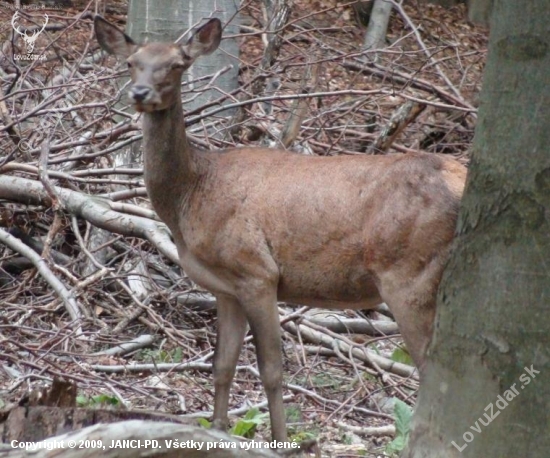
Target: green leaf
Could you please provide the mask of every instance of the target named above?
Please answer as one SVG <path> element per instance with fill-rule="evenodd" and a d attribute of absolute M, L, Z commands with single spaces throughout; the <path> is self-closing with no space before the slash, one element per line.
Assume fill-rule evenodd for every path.
<path fill-rule="evenodd" d="M 95 404 L 100 404 L 111 405 L 115 406 L 119 404 L 119 400 L 116 397 L 104 394 L 99 394 L 101 395 L 93 396 L 91 399 L 92 403 Z"/>
<path fill-rule="evenodd" d="M 95 396 L 90 397 L 83 395 L 78 395 L 76 398 L 77 406 L 82 407 L 92 408 L 96 408 L 104 406 L 117 406 L 121 403 L 117 397 L 106 394 L 100 394 Z"/>
<path fill-rule="evenodd" d="M 270 414 L 266 413 L 261 413 L 259 409 L 257 408 L 251 408 L 246 414 L 244 418 L 244 420 L 250 421 L 255 423 L 256 424 L 263 424 L 268 416 Z"/>
<path fill-rule="evenodd" d="M 78 395 L 76 398 L 77 406 L 82 407 L 84 407 L 88 405 L 90 401 L 87 396 L 82 395 Z"/>
<path fill-rule="evenodd" d="M 206 419 L 204 418 L 199 418 L 198 421 L 199 425 L 207 429 L 209 429 L 212 427 L 212 423 Z"/>
<path fill-rule="evenodd" d="M 169 353 L 165 350 L 160 350 L 158 353 L 158 361 L 163 362 L 161 363 L 166 363 L 170 362 L 170 358 L 171 360 Z"/>
<path fill-rule="evenodd" d="M 290 436 L 290 441 L 299 443 L 308 440 L 316 439 L 318 435 L 312 432 L 308 431 L 301 431 L 297 433 Z"/>
<path fill-rule="evenodd" d="M 405 447 L 408 441 L 410 430 L 410 425 L 412 417 L 412 409 L 405 403 L 399 399 L 395 398 L 394 412 L 396 433 L 394 439 L 386 446 L 385 453 L 391 456 L 404 450 Z"/>
<path fill-rule="evenodd" d="M 255 418 L 260 412 L 258 408 L 252 408 L 246 413 L 244 419 L 246 420 L 250 420 Z"/>
<path fill-rule="evenodd" d="M 395 398 L 394 412 L 396 419 L 396 433 L 405 436 L 409 434 L 410 429 L 410 425 L 412 417 L 412 409 L 405 403 L 399 399 Z"/>
<path fill-rule="evenodd" d="M 253 421 L 245 420 L 239 420 L 233 428 L 232 433 L 234 435 L 250 438 L 254 435 L 256 429 L 257 423 Z"/>
<path fill-rule="evenodd" d="M 414 363 L 409 353 L 404 349 L 400 347 L 397 347 L 393 352 L 391 356 L 391 359 L 396 362 L 397 362 L 414 366 Z"/>
<path fill-rule="evenodd" d="M 231 430 L 231 434 L 247 438 L 253 438 L 256 431 L 256 427 L 260 425 L 265 423 L 266 418 L 268 417 L 268 413 L 261 413 L 258 408 L 252 408 L 246 413 L 245 417 L 237 422 Z"/>
<path fill-rule="evenodd" d="M 181 363 L 183 360 L 183 352 L 181 347 L 177 347 L 173 352 L 173 354 L 172 359 L 174 363 Z"/>

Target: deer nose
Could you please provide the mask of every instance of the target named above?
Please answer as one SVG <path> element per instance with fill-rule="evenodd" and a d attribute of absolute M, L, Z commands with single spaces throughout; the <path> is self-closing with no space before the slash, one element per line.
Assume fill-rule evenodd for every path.
<path fill-rule="evenodd" d="M 129 95 L 132 100 L 136 102 L 144 102 L 151 92 L 150 88 L 146 86 L 134 86 L 129 90 Z"/>

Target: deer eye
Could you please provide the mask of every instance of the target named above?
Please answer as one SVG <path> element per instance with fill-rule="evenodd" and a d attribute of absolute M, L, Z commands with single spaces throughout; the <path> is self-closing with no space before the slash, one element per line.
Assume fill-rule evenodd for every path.
<path fill-rule="evenodd" d="M 133 67 L 133 64 L 131 62 L 127 61 L 127 66 L 129 69 Z"/>

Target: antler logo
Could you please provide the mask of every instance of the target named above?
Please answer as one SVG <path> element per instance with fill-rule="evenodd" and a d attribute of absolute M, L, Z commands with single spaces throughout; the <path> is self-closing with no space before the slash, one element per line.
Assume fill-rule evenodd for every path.
<path fill-rule="evenodd" d="M 27 54 L 31 54 L 33 52 L 35 43 L 38 37 L 44 30 L 48 22 L 48 15 L 44 13 L 45 22 L 40 30 L 34 30 L 31 35 L 28 35 L 26 30 L 23 32 L 21 31 L 19 26 L 16 23 L 19 17 L 19 13 L 17 10 L 13 15 L 11 23 L 14 31 L 22 37 L 25 43 L 27 51 Z"/>

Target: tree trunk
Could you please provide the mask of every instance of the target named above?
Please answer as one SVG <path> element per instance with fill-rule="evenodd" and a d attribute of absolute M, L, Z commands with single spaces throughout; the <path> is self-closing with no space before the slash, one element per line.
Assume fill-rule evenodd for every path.
<path fill-rule="evenodd" d="M 545 0 L 522 2 L 505 0 L 493 3 L 489 51 L 473 156 L 459 220 L 457 245 L 445 272 L 439 292 L 437 321 L 434 338 L 421 387 L 406 458 L 476 457 L 493 458 L 524 456 L 532 458 L 546 458 L 550 449 L 550 322 L 548 315 L 550 300 L 550 132 L 550 46 L 547 39 L 550 11 Z"/>
<path fill-rule="evenodd" d="M 486 25 L 488 24 L 491 13 L 493 2 L 493 0 L 467 0 L 469 17 L 473 22 Z"/>
<path fill-rule="evenodd" d="M 371 12 L 367 31 L 364 40 L 363 49 L 367 50 L 376 49 L 381 49 L 385 48 L 385 40 L 391 12 L 393 7 L 392 3 L 386 0 L 375 0 Z"/>

